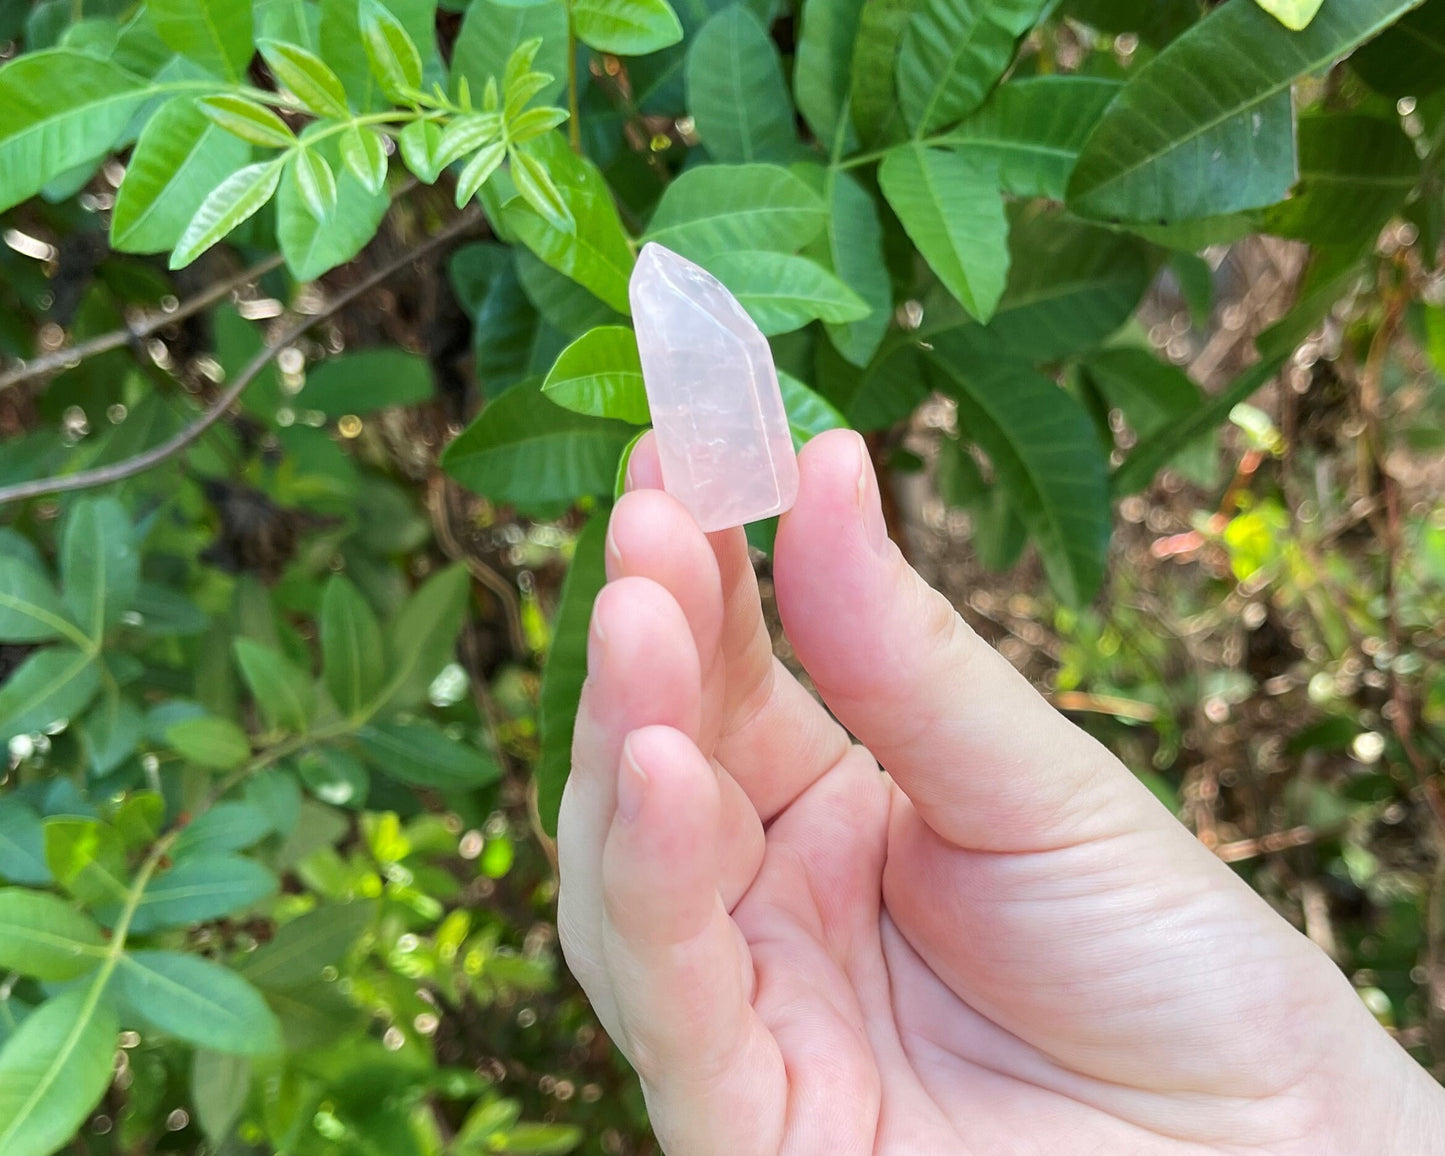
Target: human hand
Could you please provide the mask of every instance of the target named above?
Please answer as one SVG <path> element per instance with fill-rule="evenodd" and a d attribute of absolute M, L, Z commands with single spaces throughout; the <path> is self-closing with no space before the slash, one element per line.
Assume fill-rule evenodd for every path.
<path fill-rule="evenodd" d="M 706 536 L 664 492 L 651 438 L 639 444 L 608 534 L 608 584 L 597 599 L 570 776 L 559 820 L 562 947 L 607 1030 L 640 1073 L 656 1135 L 672 1155 L 1111 1153 L 1423 1154 L 1445 1146 L 1441 1091 L 1374 1022 L 1337 969 L 1186 831 L 1115 758 L 1052 709 L 913 572 L 886 536 L 875 477 L 857 434 L 820 435 L 801 453 L 801 493 L 778 532 L 773 579 L 787 637 L 841 726 L 773 658 L 742 530 Z"/>

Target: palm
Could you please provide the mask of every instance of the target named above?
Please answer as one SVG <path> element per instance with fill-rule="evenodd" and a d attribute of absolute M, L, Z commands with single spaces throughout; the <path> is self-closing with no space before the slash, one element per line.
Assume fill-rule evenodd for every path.
<path fill-rule="evenodd" d="M 741 532 L 703 537 L 678 505 L 659 493 L 633 493 L 617 507 L 609 543 L 609 586 L 597 600 L 589 668 L 560 828 L 563 946 L 605 1025 L 641 1072 L 658 1133 L 672 1153 L 911 1153 L 1323 1152 L 1309 1108 L 1354 1057 L 1337 1054 L 1340 1031 L 1370 1028 L 1337 972 L 1173 821 L 1121 766 L 1055 714 L 906 570 L 879 533 L 847 526 L 859 500 L 845 443 L 824 437 L 776 547 L 776 587 L 787 633 L 829 705 L 877 755 L 890 777 L 773 658 Z M 633 481 L 657 484 L 646 442 L 634 458 Z"/>

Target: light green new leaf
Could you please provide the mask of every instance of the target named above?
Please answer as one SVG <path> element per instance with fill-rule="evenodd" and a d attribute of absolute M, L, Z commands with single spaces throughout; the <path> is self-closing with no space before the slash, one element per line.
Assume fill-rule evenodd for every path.
<path fill-rule="evenodd" d="M 319 34 L 317 51 L 342 82 L 352 107 L 364 112 L 388 106 L 393 102 L 380 91 L 362 30 L 358 0 L 320 0 Z M 423 58 L 423 79 L 429 88 L 432 77 L 441 78 L 441 63 L 437 53 L 435 28 L 437 0 L 386 0 L 385 8 L 402 27 Z"/>
<path fill-rule="evenodd" d="M 243 849 L 252 846 L 272 831 L 271 817 L 259 806 L 248 802 L 223 801 L 200 814 L 187 825 L 174 845 L 173 854 L 174 858 L 212 854 Z"/>
<path fill-rule="evenodd" d="M 113 144 L 151 93 L 137 77 L 107 60 L 85 53 L 59 49 L 26 53 L 0 67 L 0 213 L 27 199 L 59 176 L 97 159 Z"/>
<path fill-rule="evenodd" d="M 529 508 L 591 496 L 607 497 L 612 491 L 618 457 L 634 431 L 625 423 L 576 414 L 551 404 L 534 382 L 515 386 L 483 408 L 481 415 L 449 445 L 442 455 L 441 466 L 458 482 L 496 502 L 511 502 Z"/>
<path fill-rule="evenodd" d="M 298 280 L 312 280 L 353 258 L 373 238 L 390 202 L 384 190 L 372 191 L 348 168 L 343 167 L 336 135 L 311 144 L 312 137 L 326 130 L 318 123 L 304 130 L 301 138 L 307 149 L 327 161 L 336 182 L 336 207 L 321 221 L 311 212 L 296 176 L 281 182 L 277 203 L 277 237 L 288 267 Z"/>
<path fill-rule="evenodd" d="M 248 145 L 203 114 L 192 98 L 182 96 L 172 99 L 147 121 L 127 165 L 125 177 L 117 193 L 110 228 L 111 246 L 126 252 L 149 253 L 168 251 L 174 246 L 210 191 L 246 163 L 251 153 Z"/>
<path fill-rule="evenodd" d="M 702 141 L 711 156 L 722 163 L 790 159 L 798 150 L 791 103 L 777 49 L 758 17 L 744 4 L 735 3 L 713 16 L 696 35 L 689 48 L 686 63 L 687 106 Z"/>
<path fill-rule="evenodd" d="M 572 17 L 576 35 L 582 42 L 595 50 L 625 56 L 637 56 L 658 51 L 682 40 L 683 27 L 667 0 L 576 0 L 572 7 Z"/>
<path fill-rule="evenodd" d="M 481 148 L 464 166 L 457 179 L 455 202 L 458 208 L 464 207 L 480 191 L 482 187 L 498 169 L 507 155 L 507 147 L 504 141 L 498 140 Z"/>
<path fill-rule="evenodd" d="M 198 1047 L 194 1052 L 191 1069 L 191 1097 L 197 1121 L 208 1139 L 218 1146 L 229 1136 L 248 1098 L 251 1082 L 251 1068 L 249 1060 L 244 1057 L 225 1054 Z"/>
<path fill-rule="evenodd" d="M 229 770 L 239 766 L 251 756 L 251 746 L 245 732 L 231 720 L 213 716 L 198 716 L 181 720 L 166 729 L 165 740 L 187 760 L 199 766 L 212 769 Z"/>
<path fill-rule="evenodd" d="M 315 694 L 310 675 L 292 663 L 277 651 L 247 638 L 236 638 L 233 647 L 239 669 L 268 726 L 273 729 L 301 733 L 309 727 L 316 710 Z"/>
<path fill-rule="evenodd" d="M 241 139 L 264 147 L 287 148 L 295 143 L 295 135 L 287 124 L 266 106 L 241 96 L 225 93 L 199 98 L 196 103 L 202 113 L 215 124 Z"/>
<path fill-rule="evenodd" d="M 361 752 L 377 770 L 410 786 L 443 790 L 472 790 L 491 784 L 500 777 L 501 771 L 493 758 L 472 746 L 452 739 L 435 727 L 418 723 L 379 723 L 362 729 L 356 733 Z"/>
<path fill-rule="evenodd" d="M 379 657 L 383 652 L 380 627 L 370 606 L 357 588 L 343 576 L 333 575 L 323 593 L 320 620 L 323 678 L 334 703 L 346 716 L 360 715 L 373 703 L 384 682 L 385 672 Z"/>
<path fill-rule="evenodd" d="M 794 91 L 799 109 L 820 142 L 831 149 L 841 128 L 844 133 L 842 144 L 846 150 L 854 143 L 848 103 L 850 91 L 852 57 L 864 0 L 804 0 L 801 16 L 801 27 L 794 62 Z"/>
<path fill-rule="evenodd" d="M 147 0 L 146 9 L 161 40 L 169 47 L 213 73 L 234 81 L 243 77 L 253 54 L 253 27 L 252 0 Z"/>
<path fill-rule="evenodd" d="M 386 95 L 397 101 L 405 100 L 409 94 L 420 89 L 422 78 L 422 61 L 417 47 L 401 22 L 380 0 L 360 0 L 359 20 L 365 51 L 374 74 Z"/>
<path fill-rule="evenodd" d="M 566 7 L 559 3 L 550 2 L 524 7 L 511 6 L 491 0 L 474 0 L 469 6 L 453 52 L 451 72 L 453 92 L 464 77 L 474 97 L 483 93 L 489 80 L 495 78 L 500 85 L 509 58 L 516 47 L 533 39 L 540 39 L 541 44 L 533 63 L 534 68 L 553 77 L 551 82 L 536 93 L 533 99 L 540 104 L 552 104 L 563 90 L 567 73 L 568 21 Z"/>
<path fill-rule="evenodd" d="M 1043 0 L 919 0 L 909 17 L 897 63 L 898 94 L 908 123 L 918 137 L 929 134 L 977 108 L 1012 60 L 1018 39 L 1034 24 L 1044 6 Z"/>
<path fill-rule="evenodd" d="M 127 853 L 132 853 L 150 844 L 159 834 L 165 819 L 165 801 L 159 793 L 152 791 L 137 791 L 128 794 L 112 813 L 112 823 Z"/>
<path fill-rule="evenodd" d="M 85 635 L 95 640 L 130 607 L 138 586 L 140 561 L 130 517 L 115 498 L 83 498 L 73 506 L 67 518 L 61 541 L 60 570 L 66 602 Z"/>
<path fill-rule="evenodd" d="M 321 980 L 325 967 L 339 965 L 374 921 L 378 906 L 374 901 L 362 900 L 348 903 L 323 905 L 281 926 L 270 941 L 240 961 L 239 972 L 250 982 L 265 990 L 287 990 Z"/>
<path fill-rule="evenodd" d="M 228 1054 L 263 1055 L 281 1051 L 281 1026 L 259 992 L 233 971 L 197 956 L 169 951 L 136 951 L 123 955 L 113 978 L 113 989 L 119 1003 L 135 1017 L 154 1028 L 195 1045 Z"/>
<path fill-rule="evenodd" d="M 320 223 L 326 223 L 337 206 L 337 185 L 335 175 L 326 159 L 313 149 L 304 147 L 295 155 L 291 165 L 291 173 L 303 203 L 310 214 Z"/>
<path fill-rule="evenodd" d="M 825 324 L 829 338 L 846 360 L 857 366 L 867 365 L 878 348 L 887 329 L 892 311 L 892 288 L 882 248 L 883 233 L 874 200 L 850 173 L 833 167 L 797 166 L 798 170 L 820 190 L 828 207 L 827 226 L 822 237 L 808 246 L 803 253 L 833 273 L 864 300 L 871 312 L 859 321 Z"/>
<path fill-rule="evenodd" d="M 0 743 L 7 742 L 16 735 L 46 730 L 63 720 L 74 719 L 92 700 L 100 686 L 100 672 L 93 653 L 68 646 L 55 646 L 32 653 L 0 686 Z"/>
<path fill-rule="evenodd" d="M 945 340 L 937 342 L 929 358 L 941 372 L 941 381 L 957 402 L 960 430 L 985 451 L 1036 545 L 1053 588 L 1069 606 L 1086 605 L 1101 585 L 1111 524 L 1106 460 L 1091 420 L 1081 405 L 1049 378 L 1016 364 L 971 362 L 968 349 Z"/>
<path fill-rule="evenodd" d="M 92 920 L 53 894 L 16 888 L 0 889 L 0 969 L 48 981 L 63 981 L 77 978 L 93 970 L 106 951 L 100 931 Z"/>
<path fill-rule="evenodd" d="M 279 885 L 276 877 L 254 860 L 231 854 L 184 858 L 166 872 L 153 879 L 140 900 L 130 929 L 139 934 L 147 934 L 164 928 L 184 926 L 221 917 L 248 906 L 274 893 Z M 100 918 L 105 919 L 108 913 L 103 911 Z"/>
<path fill-rule="evenodd" d="M 352 125 L 341 134 L 339 148 L 348 172 L 355 176 L 366 191 L 375 194 L 383 190 L 388 169 L 387 153 L 381 137 L 376 131 L 369 128 Z"/>
<path fill-rule="evenodd" d="M 436 675 L 454 656 L 457 638 L 464 622 L 470 587 L 470 576 L 464 567 L 455 564 L 433 573 L 413 594 L 386 630 L 390 663 L 388 667 L 389 680 L 384 695 L 387 704 L 405 707 L 422 700 Z"/>
<path fill-rule="evenodd" d="M 441 155 L 444 129 L 432 120 L 416 120 L 407 124 L 398 135 L 398 147 L 403 161 L 418 179 L 429 184 L 436 181 L 444 165 Z"/>
<path fill-rule="evenodd" d="M 322 116 L 347 118 L 350 113 L 344 86 L 333 70 L 318 56 L 302 47 L 273 40 L 259 40 L 257 46 L 277 80 L 288 89 L 312 111 Z"/>
<path fill-rule="evenodd" d="M 502 131 L 502 117 L 500 113 L 473 113 L 456 116 L 443 128 L 436 146 L 433 163 L 443 168 L 484 145 L 497 139 Z"/>
<path fill-rule="evenodd" d="M 73 624 L 69 612 L 48 578 L 25 562 L 12 558 L 0 558 L 0 643 L 35 642 L 64 637 L 79 641 L 85 637 Z"/>
<path fill-rule="evenodd" d="M 261 209 L 276 191 L 285 161 L 284 155 L 269 161 L 251 164 L 235 172 L 209 193 L 186 228 L 169 260 L 169 268 L 177 269 L 188 265 Z"/>
<path fill-rule="evenodd" d="M 1003 293 L 1009 266 L 1007 241 L 1008 227 L 994 169 L 990 164 L 951 152 L 909 144 L 890 150 L 880 166 L 879 179 L 883 192 L 922 256 L 952 295 L 975 318 L 987 322 Z"/>
<path fill-rule="evenodd" d="M 520 198 L 507 202 L 503 214 L 506 223 L 529 249 L 545 263 L 574 280 L 617 311 L 626 313 L 629 309 L 627 289 L 633 263 L 633 253 L 606 180 L 592 162 L 575 154 L 559 134 L 551 133 L 528 144 L 529 156 L 547 171 L 575 228 L 558 228 Z M 525 156 L 514 152 L 513 176 L 519 171 L 515 162 Z"/>
<path fill-rule="evenodd" d="M 45 856 L 47 864 L 56 882 L 85 905 L 92 907 L 122 902 L 128 894 L 125 846 L 116 828 L 94 819 L 70 817 L 50 817 L 44 823 Z"/>
<path fill-rule="evenodd" d="M 820 198 L 801 180 L 786 169 L 771 165 L 702 165 L 684 172 L 665 189 L 648 227 L 645 240 L 654 241 L 694 261 L 704 261 L 713 254 L 740 249 L 793 252 L 818 238 L 827 223 L 827 210 Z"/>
<path fill-rule="evenodd" d="M 792 331 L 815 319 L 836 323 L 856 322 L 869 314 L 869 305 L 821 265 L 804 257 L 767 251 L 718 253 L 707 262 L 708 269 L 730 290 L 765 335 L 774 335 Z"/>
<path fill-rule="evenodd" d="M 951 131 L 943 141 L 963 154 L 990 160 L 998 166 L 1000 188 L 1017 197 L 1045 197 L 1062 202 L 1077 157 L 1094 126 L 1123 86 L 1111 78 L 1077 75 L 1025 77 L 998 87 L 985 105 Z"/>
<path fill-rule="evenodd" d="M 547 168 L 540 159 L 521 149 L 511 149 L 509 153 L 510 166 L 509 171 L 515 186 L 523 201 L 535 211 L 554 232 L 564 235 L 576 234 L 577 225 L 567 202 L 563 197 Z"/>
<path fill-rule="evenodd" d="M 1260 7 L 1273 16 L 1288 29 L 1298 31 L 1307 27 L 1321 7 L 1323 0 L 1256 0 Z"/>
<path fill-rule="evenodd" d="M 1071 176 L 1068 197 L 1071 208 L 1089 216 L 1139 222 L 1170 222 L 1258 207 L 1280 200 L 1294 180 L 1293 116 L 1290 89 L 1294 79 L 1315 72 L 1387 26 L 1415 5 L 1416 0 L 1356 0 L 1326 5 L 1303 32 L 1290 32 L 1250 0 L 1232 0 L 1217 8 L 1135 72 L 1093 132 Z"/>
<path fill-rule="evenodd" d="M 545 831 L 555 836 L 562 793 L 571 767 L 571 748 L 582 683 L 586 677 L 588 632 L 593 603 L 606 580 L 605 565 L 606 515 L 593 516 L 578 535 L 572 562 L 564 581 L 541 686 L 539 713 L 541 752 L 536 771 L 538 813 Z"/>
<path fill-rule="evenodd" d="M 564 350 L 548 374 L 542 388 L 545 395 L 556 404 L 574 412 L 616 419 L 638 425 L 646 424 L 650 419 L 636 339 L 631 329 L 619 326 L 600 326 L 585 333 Z"/>
<path fill-rule="evenodd" d="M 22 1022 L 0 1051 L 0 1151 L 7 1156 L 49 1156 L 68 1142 L 99 1102 L 114 1075 L 113 1062 L 119 1025 L 114 1011 L 99 991 L 80 987 L 48 1000 Z"/>

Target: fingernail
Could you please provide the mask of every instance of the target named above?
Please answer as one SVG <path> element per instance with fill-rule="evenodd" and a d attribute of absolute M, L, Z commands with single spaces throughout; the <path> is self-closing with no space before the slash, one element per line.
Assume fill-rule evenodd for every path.
<path fill-rule="evenodd" d="M 858 456 L 857 499 L 867 539 L 875 552 L 881 552 L 887 539 L 887 529 L 882 510 L 880 493 L 866 444 L 862 436 L 858 434 L 856 441 Z"/>
<path fill-rule="evenodd" d="M 637 764 L 631 752 L 629 739 L 623 746 L 617 783 L 617 813 L 622 822 L 631 822 L 637 817 L 643 805 L 648 784 L 648 777 Z"/>

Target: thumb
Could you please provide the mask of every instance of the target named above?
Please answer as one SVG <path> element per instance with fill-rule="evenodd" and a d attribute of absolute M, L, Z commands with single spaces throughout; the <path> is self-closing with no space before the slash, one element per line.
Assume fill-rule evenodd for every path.
<path fill-rule="evenodd" d="M 774 575 L 778 607 L 789 639 L 830 709 L 881 763 L 933 830 L 956 846 L 988 851 L 1040 851 L 1100 838 L 1117 831 L 1169 820 L 1168 814 L 1134 776 L 1102 747 L 1052 708 L 1013 667 L 975 634 L 942 595 L 928 586 L 887 537 L 876 479 L 862 438 L 850 431 L 830 431 L 812 440 L 800 454 L 800 488 L 795 507 L 782 518 L 776 541 Z"/>

